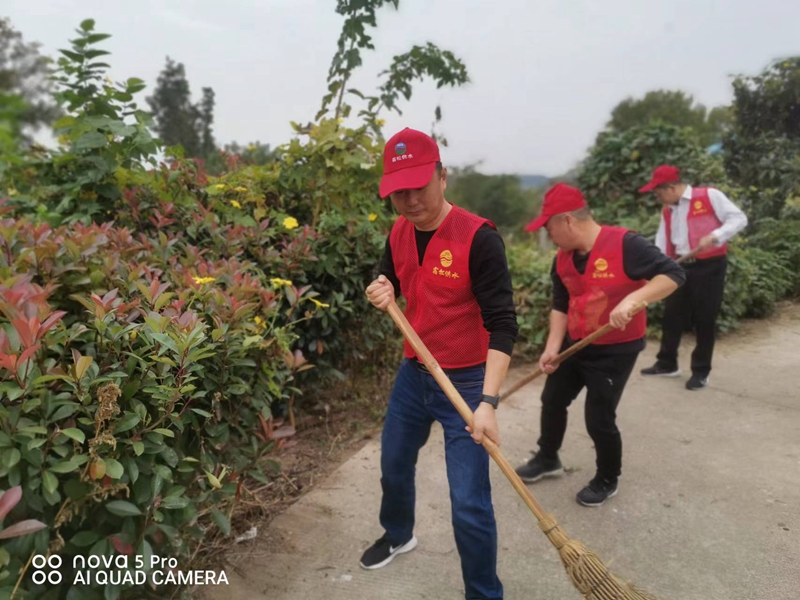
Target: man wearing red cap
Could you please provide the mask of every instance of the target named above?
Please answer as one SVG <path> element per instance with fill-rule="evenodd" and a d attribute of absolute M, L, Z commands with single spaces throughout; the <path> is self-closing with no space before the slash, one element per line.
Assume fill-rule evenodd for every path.
<path fill-rule="evenodd" d="M 503 241 L 492 223 L 445 201 L 446 170 L 442 167 L 437 143 L 424 133 L 406 128 L 388 141 L 384 150 L 384 171 L 379 195 L 390 198 L 399 215 L 387 240 L 379 276 L 365 291 L 371 303 L 384 311 L 391 300 L 404 294 L 406 301 L 406 317 L 475 414 L 472 432 L 408 344 L 390 395 L 381 446 L 382 498 L 379 520 L 386 533 L 362 555 L 361 566 L 369 570 L 383 567 L 399 554 L 412 550 L 418 543 L 414 535 L 415 467 L 419 450 L 426 443 L 434 420 L 442 425 L 456 545 L 460 554 L 466 599 L 502 599 L 504 590 L 496 573 L 497 533 L 491 498 L 488 455 L 480 443 L 484 435 L 499 442 L 495 413 L 500 386 L 507 370 L 518 329 Z"/>
<path fill-rule="evenodd" d="M 552 267 L 553 295 L 549 335 L 539 365 L 548 376 L 542 394 L 539 451 L 531 460 L 517 469 L 517 474 L 527 483 L 564 472 L 558 454 L 567 426 L 567 409 L 585 386 L 586 390 L 585 423 L 596 450 L 596 475 L 577 495 L 578 502 L 586 506 L 599 506 L 617 493 L 622 457 L 622 440 L 616 424 L 616 409 L 638 355 L 645 345 L 646 311 L 630 314 L 639 303 L 657 301 L 669 295 L 683 283 L 684 275 L 680 267 L 643 237 L 619 227 L 602 226 L 596 223 L 580 191 L 560 182 L 545 194 L 541 215 L 527 226 L 525 230 L 534 231 L 545 225 L 550 238 L 559 248 Z M 557 367 L 550 363 L 560 352 L 610 322 L 616 328 Z"/>
<path fill-rule="evenodd" d="M 653 191 L 658 201 L 664 205 L 655 244 L 668 256 L 676 258 L 697 250 L 695 257 L 681 263 L 686 271 L 686 285 L 666 301 L 662 325 L 661 347 L 654 365 L 641 371 L 642 375 L 675 377 L 679 375 L 678 362 L 678 350 L 685 324 L 690 316 L 696 332 L 696 346 L 691 357 L 692 375 L 685 385 L 688 390 L 699 390 L 707 386 L 715 340 L 716 320 L 722 304 L 727 263 L 727 242 L 747 225 L 747 217 L 722 191 L 709 187 L 693 187 L 681 182 L 680 172 L 675 166 L 663 165 L 655 169 L 652 180 L 638 191 L 643 193 Z"/>

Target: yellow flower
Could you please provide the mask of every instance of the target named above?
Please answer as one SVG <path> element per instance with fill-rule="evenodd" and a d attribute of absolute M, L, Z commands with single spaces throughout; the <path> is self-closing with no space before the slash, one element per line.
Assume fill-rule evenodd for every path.
<path fill-rule="evenodd" d="M 293 285 L 291 281 L 289 280 L 284 279 L 280 278 L 271 278 L 270 281 L 275 287 L 287 286 L 291 286 Z"/>
<path fill-rule="evenodd" d="M 384 126 L 385 124 L 385 120 L 383 119 L 377 119 L 376 122 L 377 125 L 380 126 Z"/>
<path fill-rule="evenodd" d="M 8 189 L 7 194 L 10 196 L 15 196 L 19 193 L 14 187 Z"/>
<path fill-rule="evenodd" d="M 241 204 L 237 201 L 236 200 L 232 200 L 231 199 L 230 204 L 236 208 L 241 208 Z"/>
<path fill-rule="evenodd" d="M 130 335 L 131 339 L 132 340 L 136 340 L 138 336 L 138 330 L 132 330 Z"/>
<path fill-rule="evenodd" d="M 234 191 L 239 192 L 247 192 L 247 188 L 242 186 L 237 186 L 239 187 L 234 188 Z"/>
<path fill-rule="evenodd" d="M 200 284 L 204 284 L 211 283 L 215 281 L 215 277 L 201 277 L 195 276 L 194 279 L 195 283 Z"/>
<path fill-rule="evenodd" d="M 225 184 L 218 184 L 215 186 L 217 190 L 224 190 L 226 186 Z"/>
<path fill-rule="evenodd" d="M 378 215 L 375 213 L 370 213 L 368 216 L 368 218 L 370 222 L 374 222 L 376 219 L 377 221 Z"/>
<path fill-rule="evenodd" d="M 288 229 L 293 229 L 298 227 L 299 225 L 298 221 L 293 217 L 286 217 L 283 221 L 283 226 Z"/>
<path fill-rule="evenodd" d="M 323 303 L 319 301 L 314 298 L 308 298 L 319 308 L 327 308 L 331 306 L 327 303 Z"/>
<path fill-rule="evenodd" d="M 257 325 L 261 325 L 263 322 L 263 321 L 260 316 L 257 315 L 254 317 L 254 321 Z"/>

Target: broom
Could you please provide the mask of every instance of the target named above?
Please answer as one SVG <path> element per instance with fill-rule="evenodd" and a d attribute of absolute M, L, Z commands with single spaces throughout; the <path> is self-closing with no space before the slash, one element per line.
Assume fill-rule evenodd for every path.
<path fill-rule="evenodd" d="M 570 539 L 558 523 L 553 515 L 547 514 L 494 443 L 485 435 L 482 444 L 497 464 L 538 520 L 539 526 L 554 546 L 558 549 L 561 560 L 572 582 L 586 600 L 656 600 L 654 597 L 636 588 L 613 575 L 595 554 L 578 541 Z M 473 422 L 473 413 L 414 330 L 396 303 L 391 300 L 387 309 L 390 315 L 423 363 L 436 380 L 467 424 L 472 428 Z"/>
<path fill-rule="evenodd" d="M 549 363 L 553 366 L 557 366 L 565 360 L 610 332 L 615 328 L 609 323 L 594 332 L 568 348 Z M 503 401 L 514 393 L 541 375 L 543 372 L 539 366 L 534 371 L 534 372 L 524 377 L 517 382 L 501 396 Z M 647 307 L 647 303 L 643 301 L 636 306 L 630 313 L 632 316 Z"/>

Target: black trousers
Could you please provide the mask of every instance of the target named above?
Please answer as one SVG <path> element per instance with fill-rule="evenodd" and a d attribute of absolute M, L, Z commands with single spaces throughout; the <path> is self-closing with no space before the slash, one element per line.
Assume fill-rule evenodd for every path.
<path fill-rule="evenodd" d="M 722 304 L 727 264 L 727 258 L 723 256 L 694 262 L 684 266 L 687 277 L 685 284 L 666 299 L 662 328 L 662 338 L 660 350 L 657 356 L 659 365 L 671 369 L 678 369 L 678 351 L 683 331 L 692 327 L 696 333 L 696 346 L 691 357 L 691 372 L 704 379 L 710 372 L 715 339 L 716 321 Z"/>
<path fill-rule="evenodd" d="M 585 404 L 585 421 L 587 431 L 594 442 L 596 453 L 597 476 L 615 482 L 621 473 L 622 441 L 616 422 L 616 410 L 628 379 L 634 367 L 639 352 L 619 354 L 595 354 L 596 348 L 590 347 L 585 350 L 589 355 L 577 354 L 563 363 L 554 373 L 548 376 L 542 394 L 541 431 L 538 443 L 542 457 L 555 458 L 562 444 L 567 425 L 567 409 L 583 388 L 587 387 L 587 396 Z"/>

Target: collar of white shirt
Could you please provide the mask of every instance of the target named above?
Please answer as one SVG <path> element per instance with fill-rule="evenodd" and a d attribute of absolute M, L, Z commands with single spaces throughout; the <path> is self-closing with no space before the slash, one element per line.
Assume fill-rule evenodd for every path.
<path fill-rule="evenodd" d="M 690 201 L 692 197 L 692 187 L 689 185 L 687 185 L 678 203 L 670 206 L 673 211 L 677 210 L 679 205 L 686 202 Z"/>

